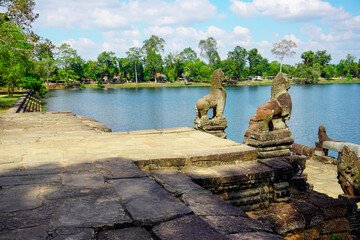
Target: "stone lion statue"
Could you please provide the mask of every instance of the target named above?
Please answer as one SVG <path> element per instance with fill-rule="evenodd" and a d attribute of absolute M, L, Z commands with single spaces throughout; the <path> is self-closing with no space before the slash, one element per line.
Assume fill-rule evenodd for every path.
<path fill-rule="evenodd" d="M 213 109 L 213 119 L 219 118 L 223 118 L 223 114 L 225 106 L 226 100 L 226 92 L 223 86 L 227 79 L 221 69 L 218 69 L 213 72 L 211 83 L 211 90 L 209 94 L 203 97 L 196 102 L 195 111 L 196 109 L 196 116 L 195 121 L 208 121 L 207 113 L 209 109 Z"/>
<path fill-rule="evenodd" d="M 251 117 L 249 121 L 249 129 L 257 131 L 267 131 L 285 129 L 289 128 L 286 125 L 284 121 L 290 119 L 292 107 L 292 103 L 290 95 L 288 94 L 288 90 L 290 87 L 289 79 L 287 75 L 281 72 L 276 75 L 273 81 L 271 91 L 271 99 L 262 105 L 257 108 L 256 114 Z"/>
<path fill-rule="evenodd" d="M 356 157 L 358 156 L 345 145 L 343 149 L 339 154 L 337 163 L 338 173 L 338 180 L 341 187 L 345 194 L 351 196 L 356 197 L 360 197 L 360 158 Z"/>

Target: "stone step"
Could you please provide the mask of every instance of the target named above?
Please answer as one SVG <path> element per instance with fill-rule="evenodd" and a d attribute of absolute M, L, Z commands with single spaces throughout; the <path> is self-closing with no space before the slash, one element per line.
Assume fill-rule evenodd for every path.
<path fill-rule="evenodd" d="M 181 169 L 187 166 L 191 166 L 208 167 L 221 165 L 236 164 L 241 163 L 239 162 L 253 161 L 257 159 L 258 154 L 256 149 L 252 147 L 242 144 L 237 144 L 232 146 L 227 146 L 209 149 L 183 149 L 180 153 L 174 152 L 168 152 L 158 153 L 155 155 L 149 154 L 145 154 L 136 158 L 133 157 L 134 163 L 140 168 L 147 171 L 159 169 L 164 168 L 168 168 Z M 229 141 L 227 140 L 220 139 L 223 141 Z"/>
<path fill-rule="evenodd" d="M 214 195 L 209 191 L 201 187 L 192 181 L 190 177 L 176 170 L 164 169 L 154 171 L 148 173 L 150 176 L 163 187 L 183 202 L 192 210 L 195 215 L 186 216 L 159 225 L 153 228 L 153 232 L 162 239 L 225 239 L 215 231 L 217 231 L 231 239 L 283 239 L 282 237 L 272 234 L 272 230 L 266 225 L 259 222 L 251 218 L 239 208 L 234 206 Z M 204 224 L 206 221 L 209 225 Z M 192 229 L 196 230 L 193 233 Z M 190 237 L 189 233 L 193 234 Z"/>
<path fill-rule="evenodd" d="M 245 211 L 269 207 L 272 202 L 278 203 L 288 201 L 290 197 L 291 185 L 291 181 L 294 175 L 293 167 L 288 163 L 279 159 L 264 159 L 257 161 L 243 162 L 238 164 L 207 167 L 188 166 L 182 169 L 184 173 L 191 177 L 193 181 L 206 189 L 210 190 L 212 193 L 238 207 Z"/>
<path fill-rule="evenodd" d="M 202 186 L 206 186 L 206 188 L 214 190 L 223 187 L 235 184 L 253 184 L 257 182 L 261 182 L 268 181 L 266 182 L 274 181 L 274 179 L 280 178 L 283 180 L 287 180 L 291 178 L 293 171 L 293 169 L 291 165 L 280 160 L 261 160 L 261 162 L 254 161 L 244 162 L 238 164 L 207 167 L 207 168 L 195 166 L 186 166 L 182 171 L 192 178 L 197 183 Z"/>

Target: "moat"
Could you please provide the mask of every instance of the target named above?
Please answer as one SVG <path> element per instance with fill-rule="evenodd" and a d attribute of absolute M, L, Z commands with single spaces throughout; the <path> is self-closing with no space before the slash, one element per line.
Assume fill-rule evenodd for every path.
<path fill-rule="evenodd" d="M 208 92 L 209 88 L 197 88 L 150 88 L 128 89 L 92 89 L 70 90 L 55 90 L 48 93 L 45 100 L 48 104 L 44 105 L 48 111 L 62 111 L 67 110 L 80 115 L 91 117 L 107 125 L 115 132 L 150 129 L 156 129 L 185 126 L 192 127 L 195 114 L 194 106 L 197 99 Z M 313 146 L 316 140 L 319 125 L 325 125 L 333 138 L 354 143 L 360 143 L 360 118 L 360 84 L 335 84 L 333 85 L 292 85 L 289 91 L 293 100 L 293 110 L 291 118 L 288 124 L 297 143 Z M 228 126 L 226 130 L 228 138 L 236 142 L 242 142 L 244 132 L 248 125 L 248 118 L 255 113 L 257 107 L 269 98 L 271 86 L 245 86 L 243 87 L 226 87 L 227 95 L 227 101 L 225 109 L 225 115 L 228 120 Z"/>

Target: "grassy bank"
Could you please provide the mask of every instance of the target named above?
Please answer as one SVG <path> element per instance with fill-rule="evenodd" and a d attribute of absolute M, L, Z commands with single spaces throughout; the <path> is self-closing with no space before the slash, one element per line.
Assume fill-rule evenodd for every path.
<path fill-rule="evenodd" d="M 174 83 L 168 82 L 162 83 L 146 82 L 142 82 L 137 84 L 135 83 L 110 84 L 102 85 L 106 88 L 145 88 L 168 87 L 207 87 L 211 86 L 210 82 L 189 82 L 187 85 L 183 82 L 172 82 Z M 249 86 L 268 85 L 272 85 L 272 80 L 266 80 L 257 81 L 253 81 L 249 80 L 245 81 L 233 82 L 226 85 L 228 86 Z M 355 79 L 351 80 L 345 79 L 329 79 L 331 80 L 323 79 L 319 79 L 319 82 L 316 84 L 343 84 L 356 83 L 360 83 L 360 79 Z M 97 88 L 97 84 L 86 84 L 84 88 Z M 295 84 L 294 80 L 290 80 L 291 84 Z"/>
<path fill-rule="evenodd" d="M 345 78 L 345 79 L 338 78 L 336 79 L 319 79 L 321 80 L 317 83 L 320 84 L 347 84 L 356 83 L 360 83 L 360 79 L 354 79 L 350 80 Z"/>
<path fill-rule="evenodd" d="M 4 113 L 8 109 L 23 95 L 21 94 L 15 94 L 14 93 L 13 98 L 10 98 L 6 95 L 0 94 L 0 113 Z"/>
<path fill-rule="evenodd" d="M 104 84 L 103 86 L 106 88 L 147 88 L 166 87 L 208 87 L 212 85 L 209 83 L 194 83 L 192 82 L 188 84 L 186 84 L 183 82 L 172 82 L 174 83 L 169 82 L 161 83 L 163 82 L 158 83 L 150 82 L 143 82 L 136 84 L 137 83 L 132 83 L 112 84 Z M 87 84 L 86 83 L 85 88 L 97 88 L 97 84 Z"/>

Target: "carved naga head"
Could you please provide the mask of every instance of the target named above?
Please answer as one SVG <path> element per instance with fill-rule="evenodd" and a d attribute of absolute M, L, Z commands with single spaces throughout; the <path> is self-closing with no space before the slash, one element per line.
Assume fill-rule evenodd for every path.
<path fill-rule="evenodd" d="M 212 86 L 212 88 L 217 89 L 222 88 L 224 84 L 227 80 L 227 79 L 222 70 L 223 69 L 219 69 L 215 70 L 212 76 L 212 82 L 211 80 Z"/>
<path fill-rule="evenodd" d="M 279 72 L 274 79 L 272 83 L 271 92 L 271 99 L 277 99 L 277 97 L 283 93 L 287 92 L 287 91 L 290 87 L 290 83 L 288 75 L 281 72 Z"/>

